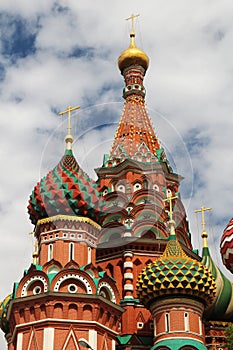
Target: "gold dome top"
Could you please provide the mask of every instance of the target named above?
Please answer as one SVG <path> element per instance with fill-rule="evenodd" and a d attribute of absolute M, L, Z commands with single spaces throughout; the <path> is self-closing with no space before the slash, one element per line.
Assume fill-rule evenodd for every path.
<path fill-rule="evenodd" d="M 121 72 L 126 68 L 132 65 L 138 65 L 142 66 L 146 71 L 149 65 L 149 59 L 145 52 L 137 48 L 135 44 L 135 39 L 134 41 L 135 36 L 134 32 L 131 32 L 130 36 L 131 40 L 129 48 L 123 51 L 120 55 L 118 59 L 118 66 L 121 71 Z"/>

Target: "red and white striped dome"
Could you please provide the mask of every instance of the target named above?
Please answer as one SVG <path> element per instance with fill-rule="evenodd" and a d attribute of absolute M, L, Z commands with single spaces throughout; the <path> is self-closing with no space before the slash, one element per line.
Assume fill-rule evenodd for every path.
<path fill-rule="evenodd" d="M 221 239 L 220 248 L 221 255 L 222 257 L 223 263 L 229 271 L 230 270 L 233 274 L 233 218 L 232 218 L 227 225 L 223 233 L 223 235 Z"/>

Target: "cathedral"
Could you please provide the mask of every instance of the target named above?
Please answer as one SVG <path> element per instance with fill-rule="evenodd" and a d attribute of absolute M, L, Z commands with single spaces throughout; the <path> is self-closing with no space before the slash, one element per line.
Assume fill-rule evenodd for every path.
<path fill-rule="evenodd" d="M 86 348 L 93 350 L 188 350 L 227 349 L 225 331 L 233 319 L 233 285 L 223 274 L 213 260 L 208 245 L 208 236 L 205 223 L 205 213 L 209 208 L 201 206 L 203 247 L 201 257 L 193 247 L 186 213 L 179 191 L 182 176 L 174 172 L 155 132 L 146 108 L 144 78 L 149 65 L 149 58 L 146 53 L 138 48 L 135 43 L 134 18 L 133 14 L 129 47 L 121 53 L 118 59 L 118 67 L 124 79 L 123 97 L 125 101 L 121 117 L 109 153 L 104 155 L 102 166 L 96 169 L 97 181 L 92 180 L 81 168 L 72 150 L 73 140 L 71 126 L 72 112 L 80 107 L 69 107 L 62 113 L 68 115 L 68 132 L 65 138 L 64 153 L 57 165 L 35 185 L 29 199 L 28 212 L 34 231 L 35 244 L 32 263 L 24 272 L 21 279 L 13 284 L 12 290 L 0 304 L 0 328 L 4 332 L 7 350 L 82 350 Z M 224 265 L 233 272 L 233 222 L 231 219 L 223 234 L 220 248 Z"/>

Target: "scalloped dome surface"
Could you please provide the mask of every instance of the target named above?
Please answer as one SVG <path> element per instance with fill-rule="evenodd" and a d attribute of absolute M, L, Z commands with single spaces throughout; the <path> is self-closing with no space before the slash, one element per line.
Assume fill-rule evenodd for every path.
<path fill-rule="evenodd" d="M 90 218 L 96 222 L 100 223 L 102 219 L 104 203 L 100 197 L 96 184 L 79 166 L 71 150 L 66 150 L 65 154 L 57 166 L 44 177 L 34 188 L 29 200 L 28 210 L 31 222 L 34 224 L 40 219 L 60 214 L 66 215 L 83 216 Z"/>
<path fill-rule="evenodd" d="M 212 301 L 215 294 L 216 284 L 211 272 L 203 265 L 199 262 L 190 258 L 185 254 L 177 241 L 169 241 L 166 249 L 162 257 L 146 266 L 138 277 L 137 284 L 137 293 L 140 300 L 146 306 L 150 305 L 157 297 L 168 295 L 187 295 L 194 296 L 207 302 L 208 303 Z"/>

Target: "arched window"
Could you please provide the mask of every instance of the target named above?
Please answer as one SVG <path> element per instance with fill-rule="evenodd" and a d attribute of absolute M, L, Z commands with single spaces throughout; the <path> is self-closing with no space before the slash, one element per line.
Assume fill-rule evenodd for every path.
<path fill-rule="evenodd" d="M 54 312 L 53 317 L 56 318 L 62 319 L 63 317 L 63 305 L 60 303 L 58 303 L 54 305 Z"/>
<path fill-rule="evenodd" d="M 68 319 L 77 319 L 78 315 L 78 308 L 76 304 L 70 304 L 68 308 Z"/>
<path fill-rule="evenodd" d="M 92 307 L 89 305 L 84 305 L 83 310 L 83 320 L 93 321 L 92 320 L 93 315 L 92 312 Z"/>

